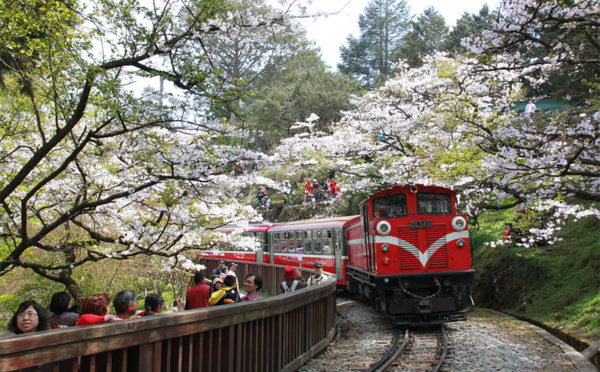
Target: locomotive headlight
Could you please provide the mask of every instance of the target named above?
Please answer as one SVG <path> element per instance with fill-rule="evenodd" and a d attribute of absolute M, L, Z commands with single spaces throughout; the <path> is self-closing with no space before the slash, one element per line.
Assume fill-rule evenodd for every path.
<path fill-rule="evenodd" d="M 454 217 L 451 223 L 452 227 L 457 231 L 461 231 L 465 229 L 467 227 L 467 223 L 465 219 L 461 216 L 457 216 L 455 217 Z"/>
<path fill-rule="evenodd" d="M 389 222 L 385 221 L 381 221 L 377 224 L 376 228 L 377 232 L 381 235 L 387 235 L 389 234 L 391 230 L 391 226 Z"/>
<path fill-rule="evenodd" d="M 463 240 L 461 239 L 457 241 L 457 244 L 458 248 L 463 248 L 466 244 L 467 243 Z"/>
<path fill-rule="evenodd" d="M 389 251 L 389 247 L 390 248 L 388 244 L 383 244 L 381 247 L 383 253 L 384 251 L 384 253 Z"/>

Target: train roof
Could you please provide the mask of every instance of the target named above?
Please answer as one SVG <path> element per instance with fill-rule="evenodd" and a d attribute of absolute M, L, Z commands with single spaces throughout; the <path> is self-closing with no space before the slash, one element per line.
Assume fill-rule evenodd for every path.
<path fill-rule="evenodd" d="M 274 224 L 268 231 L 283 231 L 293 229 L 333 228 L 338 227 L 346 227 L 351 225 L 360 219 L 360 216 L 356 215 L 352 216 L 347 216 L 318 219 L 306 220 L 282 223 Z"/>
<path fill-rule="evenodd" d="M 449 194 L 454 195 L 457 193 L 454 190 L 440 186 L 417 184 L 411 185 L 396 185 L 382 190 L 372 194 L 367 198 L 360 203 L 361 204 L 368 200 L 384 196 L 396 194 L 401 192 L 406 193 L 415 193 L 414 189 L 418 191 L 415 192 L 421 192 L 436 193 L 436 192 Z"/>
<path fill-rule="evenodd" d="M 250 223 L 248 226 L 244 227 L 233 225 L 227 225 L 217 229 L 219 231 L 231 232 L 237 230 L 241 229 L 246 232 L 247 231 L 266 231 L 274 224 L 268 223 Z"/>

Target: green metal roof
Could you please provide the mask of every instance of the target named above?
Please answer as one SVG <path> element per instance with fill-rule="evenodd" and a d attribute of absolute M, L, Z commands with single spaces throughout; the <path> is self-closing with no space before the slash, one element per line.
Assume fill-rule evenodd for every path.
<path fill-rule="evenodd" d="M 545 100 L 534 101 L 535 104 L 538 110 L 556 110 L 564 108 L 568 106 L 564 100 L 552 99 L 543 99 Z M 520 112 L 524 112 L 525 108 L 529 101 L 525 101 L 520 103 L 513 107 L 512 109 Z"/>

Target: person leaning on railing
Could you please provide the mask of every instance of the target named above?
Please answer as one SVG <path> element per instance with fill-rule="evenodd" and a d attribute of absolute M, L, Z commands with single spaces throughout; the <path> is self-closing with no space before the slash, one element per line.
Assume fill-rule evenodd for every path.
<path fill-rule="evenodd" d="M 328 280 L 329 276 L 323 273 L 323 268 L 322 263 L 318 262 L 317 261 L 314 265 L 314 274 L 310 276 L 307 282 L 307 286 L 312 286 L 317 285 L 327 280 Z"/>
<path fill-rule="evenodd" d="M 291 266 L 287 266 L 284 270 L 284 281 L 280 283 L 280 289 L 281 293 L 286 293 L 295 291 L 307 287 L 307 283 L 303 277 L 299 275 L 298 271 Z"/>
<path fill-rule="evenodd" d="M 10 337 L 15 335 L 24 334 L 47 330 L 49 327 L 46 313 L 43 307 L 37 302 L 32 300 L 28 300 L 21 303 L 15 313 L 12 317 L 8 324 L 8 331 L 0 334 L 0 338 Z"/>
<path fill-rule="evenodd" d="M 105 322 L 111 322 L 120 320 L 109 314 L 110 295 L 104 293 L 91 295 L 84 298 L 81 307 L 81 316 L 75 326 L 97 324 Z"/>
<path fill-rule="evenodd" d="M 49 307 L 50 312 L 49 319 L 49 324 L 52 329 L 65 328 L 74 326 L 79 319 L 80 315 L 78 313 L 69 311 L 69 307 L 71 299 L 69 293 L 62 291 L 53 294 Z"/>

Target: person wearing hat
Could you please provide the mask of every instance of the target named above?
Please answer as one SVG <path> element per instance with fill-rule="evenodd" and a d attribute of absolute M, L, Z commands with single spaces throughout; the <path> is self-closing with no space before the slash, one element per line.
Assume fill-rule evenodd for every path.
<path fill-rule="evenodd" d="M 307 282 L 307 286 L 312 286 L 317 285 L 328 279 L 328 275 L 324 274 L 322 268 L 323 268 L 322 263 L 318 262 L 317 261 L 314 265 L 314 274 L 310 276 Z"/>
<path fill-rule="evenodd" d="M 229 268 L 229 272 L 228 270 L 227 275 L 231 275 L 232 276 L 237 277 L 236 270 L 237 272 L 237 266 L 239 266 L 235 263 L 232 263 Z"/>
<path fill-rule="evenodd" d="M 227 270 L 225 266 L 225 261 L 221 260 L 220 259 L 219 264 L 212 273 L 212 278 L 214 278 L 222 276 L 220 275 L 227 272 Z"/>
<path fill-rule="evenodd" d="M 211 306 L 226 304 L 230 304 L 241 301 L 239 293 L 236 286 L 236 277 L 228 275 L 223 280 L 223 288 L 215 291 L 210 295 L 210 299 L 208 301 Z"/>
<path fill-rule="evenodd" d="M 209 292 L 212 296 L 212 293 L 222 288 L 223 286 L 223 280 L 219 277 L 215 277 L 212 284 Z"/>
<path fill-rule="evenodd" d="M 280 285 L 280 289 L 282 293 L 286 293 L 295 291 L 307 287 L 307 284 L 303 277 L 298 274 L 298 271 L 291 266 L 287 266 L 284 271 L 284 281 Z"/>
<path fill-rule="evenodd" d="M 320 186 L 320 185 L 317 180 L 318 179 L 314 179 L 313 182 L 313 187 L 312 194 L 313 192 L 314 201 L 317 202 L 317 203 L 322 201 L 322 192 Z"/>

